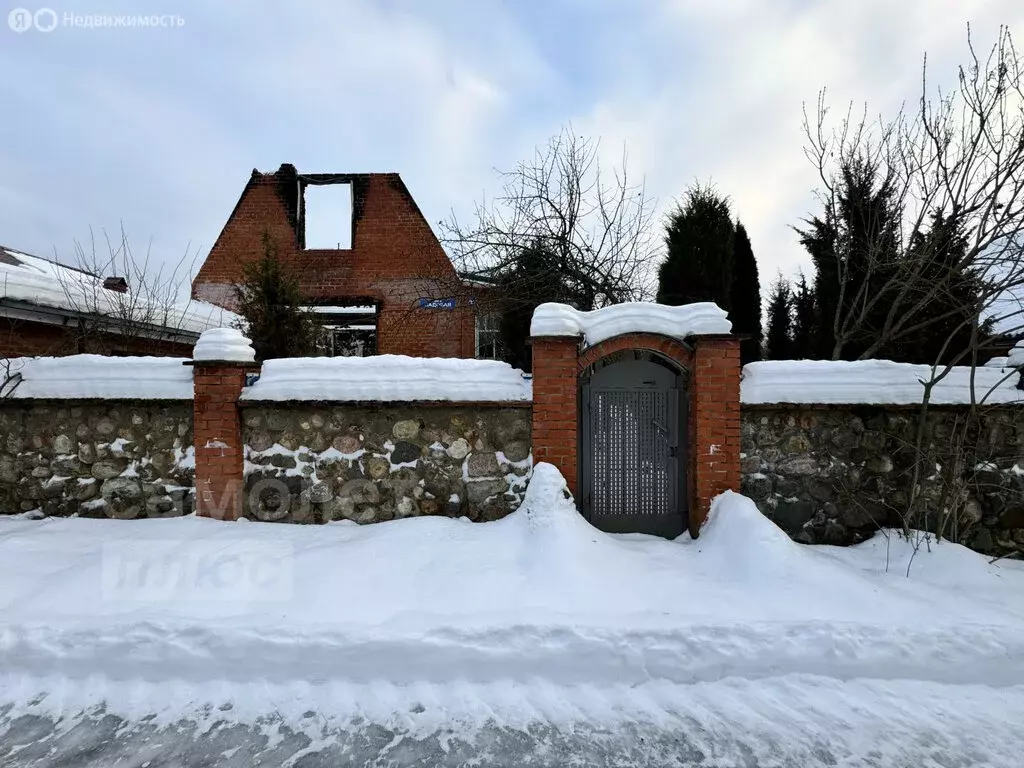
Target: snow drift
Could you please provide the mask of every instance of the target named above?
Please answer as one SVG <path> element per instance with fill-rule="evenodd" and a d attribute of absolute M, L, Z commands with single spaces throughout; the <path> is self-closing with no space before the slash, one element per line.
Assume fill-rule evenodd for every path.
<path fill-rule="evenodd" d="M 255 352 L 249 339 L 244 336 L 240 330 L 233 328 L 215 328 L 203 332 L 194 347 L 193 352 L 193 359 L 197 361 L 218 361 L 251 362 L 255 361 Z"/>
<path fill-rule="evenodd" d="M 916 741 L 926 735 L 926 755 L 996 755 L 1001 758 L 1020 754 L 1019 718 L 1024 712 L 1024 563 L 988 561 L 948 542 L 918 552 L 908 579 L 909 544 L 883 535 L 850 549 L 798 546 L 740 495 L 720 495 L 698 539 L 603 534 L 577 514 L 558 470 L 541 462 L 519 510 L 494 523 L 425 516 L 363 526 L 348 522 L 306 526 L 184 518 L 135 521 L 0 518 L 0 758 L 40 754 L 39 765 L 94 741 L 98 764 L 112 764 L 121 743 L 136 762 L 141 755 L 222 745 L 202 762 L 249 765 L 255 748 L 268 764 L 296 764 L 273 752 L 284 741 L 294 759 L 343 744 L 346 760 L 381 764 L 449 764 L 445 744 L 472 742 L 489 763 L 524 764 L 508 756 L 528 743 L 561 744 L 553 765 L 590 744 L 614 744 L 624 757 L 613 764 L 677 764 L 682 734 L 723 764 L 743 764 L 755 753 L 766 766 L 791 753 L 800 764 L 918 764 Z M 441 739 L 436 756 L 415 761 L 427 737 Z M 863 763 L 852 758 L 881 749 L 894 759 Z M 41 736 L 47 717 L 60 724 L 51 736 Z M 43 742 L 34 753 L 17 745 L 34 738 Z M 593 731 L 594 735 L 565 745 L 560 739 Z M 672 734 L 657 756 L 644 751 Z M 101 728 L 99 720 L 116 725 L 116 737 Z M 518 746 L 497 743 L 512 733 Z"/>
<path fill-rule="evenodd" d="M 520 510 L 492 524 L 430 516 L 362 526 L 346 522 L 314 527 L 185 518 L 136 521 L 65 519 L 0 521 L 0 671 L 146 678 L 302 680 L 311 675 L 360 680 L 526 679 L 537 674 L 566 685 L 661 678 L 682 682 L 784 670 L 854 676 L 916 675 L 927 680 L 972 677 L 1024 683 L 1024 606 L 1018 598 L 1024 574 L 1021 564 L 979 565 L 981 557 L 945 543 L 918 557 L 962 571 L 966 561 L 981 570 L 960 595 L 913 576 L 893 587 L 877 550 L 852 548 L 847 563 L 826 548 L 808 548 L 791 542 L 744 497 L 728 493 L 718 499 L 699 540 L 607 535 L 593 528 L 575 511 L 557 469 L 541 463 Z M 257 552 L 264 582 L 228 582 L 215 589 L 201 580 L 219 553 Z M 157 566 L 195 562 L 208 568 L 175 573 L 171 582 L 136 584 L 129 564 L 147 564 L 142 576 L 163 573 Z"/>

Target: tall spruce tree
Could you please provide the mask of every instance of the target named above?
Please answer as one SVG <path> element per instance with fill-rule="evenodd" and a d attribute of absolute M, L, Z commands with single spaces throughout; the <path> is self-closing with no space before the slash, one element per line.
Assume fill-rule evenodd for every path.
<path fill-rule="evenodd" d="M 819 356 L 826 359 L 856 359 L 874 343 L 890 305 L 882 294 L 894 284 L 893 278 L 899 268 L 899 238 L 900 212 L 893 201 L 894 191 L 891 179 L 881 177 L 875 163 L 863 158 L 851 158 L 844 161 L 837 190 L 837 214 L 806 220 L 807 229 L 798 230 L 801 242 L 809 253 L 816 270 L 814 287 L 819 323 L 817 336 Z"/>
<path fill-rule="evenodd" d="M 252 343 L 258 361 L 274 358 L 307 356 L 314 353 L 319 330 L 310 313 L 302 308 L 302 299 L 297 276 L 278 259 L 275 244 L 265 232 L 262 238 L 262 253 L 259 259 L 243 267 L 243 281 L 235 288 L 240 314 L 244 320 L 245 330 Z"/>
<path fill-rule="evenodd" d="M 915 232 L 903 248 L 898 234 L 902 212 L 894 203 L 892 184 L 880 176 L 873 164 L 857 159 L 844 161 L 837 197 L 836 216 L 807 220 L 808 228 L 798 231 L 817 271 L 812 292 L 817 316 L 815 357 L 853 360 L 864 356 L 927 364 L 952 362 L 971 345 L 972 328 L 980 313 L 981 277 L 961 271 L 968 243 L 959 220 L 939 212 L 932 213 L 926 228 Z M 799 316 L 795 322 L 795 354 L 802 355 L 806 339 Z M 797 292 L 793 300 L 798 315 L 809 313 Z M 979 322 L 983 340 L 991 334 L 991 323 Z M 898 313 L 900 333 L 893 333 L 894 314 Z"/>
<path fill-rule="evenodd" d="M 666 226 L 665 240 L 667 251 L 666 261 L 660 267 L 657 300 L 661 304 L 678 305 L 709 300 L 728 310 L 732 310 L 732 294 L 735 231 L 728 202 L 711 187 L 694 186 L 685 193 L 683 201 L 670 216 Z"/>
<path fill-rule="evenodd" d="M 835 332 L 836 314 L 840 296 L 840 268 L 836 251 L 837 232 L 833 221 L 826 215 L 825 219 L 813 218 L 804 222 L 810 226 L 808 230 L 797 230 L 800 235 L 800 241 L 811 257 L 815 275 L 811 291 L 814 301 L 815 330 L 811 335 L 811 353 L 807 356 L 812 359 L 831 359 L 835 344 Z"/>
<path fill-rule="evenodd" d="M 890 346 L 891 358 L 899 361 L 931 364 L 956 362 L 972 344 L 972 326 L 978 321 L 982 340 L 991 335 L 991 321 L 980 321 L 982 286 L 980 276 L 962 273 L 968 242 L 959 221 L 935 211 L 930 218 L 928 230 L 915 232 L 910 241 L 905 258 L 921 274 L 909 288 L 916 293 L 907 304 L 921 309 L 906 319 L 907 327 L 921 325 L 921 329 Z M 929 301 L 919 301 L 932 286 L 941 286 L 941 290 Z"/>
<path fill-rule="evenodd" d="M 816 337 L 819 327 L 815 298 L 813 290 L 808 284 L 805 276 L 801 271 L 798 283 L 792 288 L 793 328 L 792 358 L 797 359 L 816 359 L 818 355 Z"/>
<path fill-rule="evenodd" d="M 793 355 L 792 319 L 792 293 L 789 283 L 779 275 L 771 287 L 769 296 L 766 339 L 765 337 L 765 358 L 771 360 L 783 360 L 792 359 Z"/>
<path fill-rule="evenodd" d="M 737 222 L 734 235 L 733 268 L 729 307 L 734 332 L 750 337 L 741 342 L 741 360 L 742 364 L 759 360 L 761 356 L 762 337 L 760 285 L 757 264 L 747 232 L 742 223 Z"/>

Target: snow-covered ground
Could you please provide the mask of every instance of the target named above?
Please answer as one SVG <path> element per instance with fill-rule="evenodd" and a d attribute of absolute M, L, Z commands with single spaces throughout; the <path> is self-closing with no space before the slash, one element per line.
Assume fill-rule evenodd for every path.
<path fill-rule="evenodd" d="M 565 499 L 556 469 L 540 464 L 521 510 L 495 523 L 420 517 L 373 525 L 290 526 L 183 518 L 137 521 L 0 519 L 0 765 L 243 765 L 395 765 L 1020 766 L 1024 752 L 1024 563 L 988 560 L 945 542 L 917 553 L 907 578 L 908 545 L 892 536 L 847 549 L 797 546 L 738 494 L 720 496 L 699 540 L 606 535 L 591 528 Z"/>

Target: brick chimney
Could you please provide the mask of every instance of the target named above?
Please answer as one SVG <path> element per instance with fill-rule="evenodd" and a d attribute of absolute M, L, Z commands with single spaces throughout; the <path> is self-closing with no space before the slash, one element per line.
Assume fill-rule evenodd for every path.
<path fill-rule="evenodd" d="M 128 293 L 128 285 L 126 279 L 123 277 L 116 277 L 112 276 L 104 279 L 103 286 L 106 289 L 121 293 Z"/>

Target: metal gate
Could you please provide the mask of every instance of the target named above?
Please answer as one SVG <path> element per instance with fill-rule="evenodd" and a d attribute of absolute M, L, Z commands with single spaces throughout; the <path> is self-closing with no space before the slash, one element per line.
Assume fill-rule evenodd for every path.
<path fill-rule="evenodd" d="M 583 514 L 599 529 L 617 533 L 634 532 L 673 537 L 683 533 L 686 521 L 685 465 L 686 399 L 680 396 L 685 386 L 684 377 L 652 359 L 633 358 L 609 363 L 593 372 L 583 383 L 581 394 L 580 497 Z"/>

